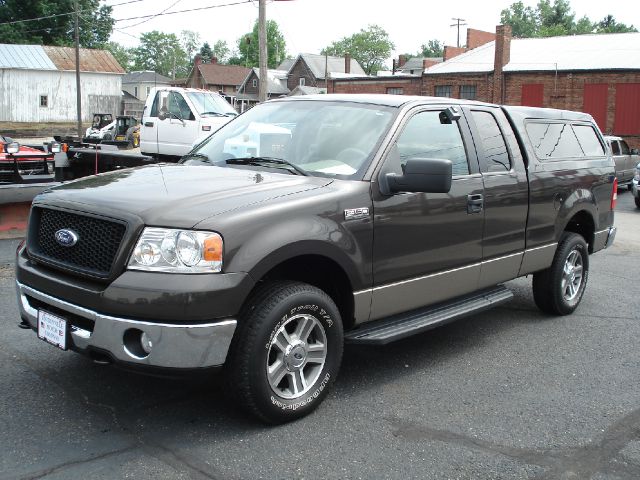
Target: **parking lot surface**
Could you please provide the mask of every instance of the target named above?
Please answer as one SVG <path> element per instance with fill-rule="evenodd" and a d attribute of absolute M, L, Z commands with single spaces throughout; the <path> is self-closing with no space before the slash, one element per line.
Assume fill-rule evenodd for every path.
<path fill-rule="evenodd" d="M 188 479 L 324 478 L 517 479 L 580 479 L 611 480 L 640 478 L 640 301 L 638 290 L 640 255 L 640 210 L 635 209 L 630 193 L 620 193 L 616 216 L 619 233 L 613 248 L 592 256 L 589 283 L 582 304 L 574 315 L 558 318 L 543 315 L 534 307 L 529 277 L 508 283 L 516 299 L 502 307 L 381 348 L 347 347 L 340 376 L 327 400 L 311 415 L 291 424 L 271 428 L 255 422 L 226 402 L 220 378 L 170 379 L 146 377 L 94 364 L 77 354 L 61 351 L 37 339 L 35 333 L 18 329 L 12 264 L 16 241 L 0 240 L 0 478 L 17 479 Z"/>

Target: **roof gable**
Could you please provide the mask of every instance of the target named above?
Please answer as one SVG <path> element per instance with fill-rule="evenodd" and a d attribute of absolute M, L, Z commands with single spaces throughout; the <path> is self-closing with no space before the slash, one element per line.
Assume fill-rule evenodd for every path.
<path fill-rule="evenodd" d="M 343 57 L 328 56 L 315 54 L 304 53 L 299 55 L 298 59 L 305 63 L 316 79 L 325 79 L 325 67 L 330 76 L 335 73 L 345 73 L 345 58 Z M 360 65 L 355 59 L 351 58 L 350 65 L 350 73 L 356 75 L 366 75 L 366 74 Z"/>

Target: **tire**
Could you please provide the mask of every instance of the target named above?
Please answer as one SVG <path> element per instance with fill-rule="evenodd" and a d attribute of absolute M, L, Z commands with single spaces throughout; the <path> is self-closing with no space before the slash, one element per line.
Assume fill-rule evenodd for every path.
<path fill-rule="evenodd" d="M 584 293 L 588 279 L 589 265 L 588 247 L 583 237 L 577 233 L 565 232 L 561 238 L 552 265 L 547 269 L 533 274 L 533 293 L 535 302 L 539 309 L 547 314 L 564 315 L 571 314 L 578 306 Z"/>
<path fill-rule="evenodd" d="M 268 284 L 258 290 L 247 303 L 241 314 L 225 365 L 225 378 L 227 389 L 234 403 L 266 423 L 278 424 L 294 420 L 310 413 L 323 401 L 340 368 L 343 349 L 343 329 L 339 311 L 330 297 L 318 288 L 299 282 L 282 281 Z"/>
<path fill-rule="evenodd" d="M 635 198 L 634 196 L 634 201 L 637 208 L 640 209 L 640 196 L 636 196 Z"/>

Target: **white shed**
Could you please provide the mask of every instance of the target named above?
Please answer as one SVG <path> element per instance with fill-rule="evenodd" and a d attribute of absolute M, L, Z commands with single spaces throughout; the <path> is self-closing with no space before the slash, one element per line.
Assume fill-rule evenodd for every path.
<path fill-rule="evenodd" d="M 68 47 L 0 44 L 0 121 L 13 122 L 72 122 L 77 119 L 76 100 L 75 49 Z M 125 72 L 109 51 L 80 48 L 80 62 L 83 121 L 91 121 L 93 113 L 110 113 L 114 115 L 119 114 L 122 92 L 121 79 Z"/>

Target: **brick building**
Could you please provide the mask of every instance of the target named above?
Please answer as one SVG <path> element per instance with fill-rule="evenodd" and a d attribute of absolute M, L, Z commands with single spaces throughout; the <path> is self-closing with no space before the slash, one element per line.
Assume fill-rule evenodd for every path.
<path fill-rule="evenodd" d="M 469 29 L 467 40 L 468 48 L 445 47 L 445 61 L 427 68 L 421 79 L 421 95 L 474 99 L 487 102 L 545 107 L 582 111 L 592 114 L 603 133 L 624 136 L 632 147 L 640 147 L 640 45 L 640 33 L 601 34 L 520 39 L 511 37 L 511 29 L 507 26 L 498 26 L 495 34 Z M 398 81 L 394 76 L 376 81 L 333 81 L 335 93 L 387 93 L 387 88 L 394 88 Z M 403 94 L 415 94 L 415 88 L 405 90 Z"/>

